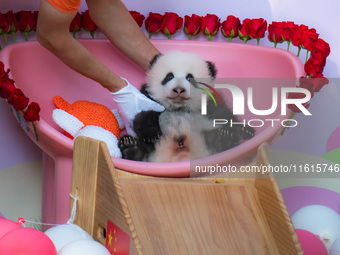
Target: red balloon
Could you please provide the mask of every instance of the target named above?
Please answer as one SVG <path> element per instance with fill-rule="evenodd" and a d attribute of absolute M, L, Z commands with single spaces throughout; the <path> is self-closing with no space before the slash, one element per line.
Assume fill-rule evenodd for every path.
<path fill-rule="evenodd" d="M 308 231 L 300 229 L 296 229 L 296 232 L 300 242 L 302 248 L 305 255 L 328 255 L 328 252 L 323 242 L 314 234 Z"/>
<path fill-rule="evenodd" d="M 26 228 L 22 227 L 11 231 L 4 235 L 0 240 L 0 254 L 9 254 L 32 255 L 58 255 L 55 247 L 51 240 L 42 232 L 38 230 L 31 228 Z"/>
<path fill-rule="evenodd" d="M 2 217 L 0 217 L 0 239 L 6 234 L 10 231 L 11 231 L 20 227 L 21 227 L 19 223 L 14 221 L 8 220 Z"/>

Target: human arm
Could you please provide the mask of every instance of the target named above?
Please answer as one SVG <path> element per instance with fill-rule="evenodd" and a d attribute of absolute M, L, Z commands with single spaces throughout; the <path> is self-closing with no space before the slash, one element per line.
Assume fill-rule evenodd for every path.
<path fill-rule="evenodd" d="M 160 53 L 148 39 L 132 17 L 124 4 L 119 0 L 86 0 L 91 18 L 111 42 L 123 53 L 146 71 L 149 69 L 149 64 L 155 55 Z"/>
<path fill-rule="evenodd" d="M 41 0 L 37 28 L 37 39 L 42 45 L 54 54 L 72 69 L 81 74 L 96 81 L 106 88 L 110 91 L 113 92 L 117 91 L 126 85 L 126 82 L 113 72 L 97 59 L 84 47 L 76 40 L 72 36 L 69 31 L 70 24 L 76 14 L 76 13 L 69 14 L 63 13 L 57 10 L 45 0 Z"/>

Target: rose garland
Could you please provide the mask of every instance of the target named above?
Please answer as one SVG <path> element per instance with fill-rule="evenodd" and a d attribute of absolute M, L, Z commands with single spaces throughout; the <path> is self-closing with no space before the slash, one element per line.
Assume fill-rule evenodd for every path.
<path fill-rule="evenodd" d="M 4 98 L 12 107 L 17 114 L 18 120 L 21 121 L 20 112 L 22 115 L 25 122 L 31 122 L 33 127 L 36 139 L 38 142 L 38 138 L 34 121 L 40 121 L 40 114 L 39 116 L 40 109 L 39 104 L 35 102 L 31 102 L 29 105 L 29 98 L 25 96 L 25 95 L 20 89 L 15 87 L 15 82 L 13 79 L 9 78 L 9 74 L 10 70 L 9 69 L 5 70 L 4 63 L 0 61 L 0 97 Z"/>
<path fill-rule="evenodd" d="M 193 14 L 191 16 L 185 15 L 184 19 L 175 13 L 167 12 L 163 15 L 159 13 L 154 13 L 150 12 L 148 18 L 138 12 L 134 11 L 129 12 L 140 27 L 144 24 L 146 30 L 149 34 L 149 39 L 154 34 L 161 32 L 166 35 L 169 40 L 183 25 L 183 31 L 187 35 L 189 40 L 201 32 L 208 36 L 209 42 L 220 30 L 224 37 L 228 38 L 230 43 L 233 38 L 238 37 L 246 43 L 250 40 L 256 39 L 258 45 L 261 39 L 267 35 L 269 41 L 274 43 L 274 48 L 279 43 L 287 42 L 287 50 L 289 50 L 291 44 L 299 48 L 297 55 L 299 56 L 302 48 L 306 50 L 306 58 L 304 68 L 306 75 L 300 78 L 300 86 L 310 90 L 312 95 L 319 90 L 325 85 L 329 83 L 328 79 L 323 76 L 323 70 L 326 63 L 326 59 L 330 53 L 330 49 L 329 44 L 319 37 L 319 35 L 314 28 L 309 28 L 303 24 L 298 25 L 291 21 L 273 22 L 267 26 L 267 21 L 262 18 L 252 19 L 245 19 L 241 22 L 239 18 L 229 15 L 225 21 L 221 22 L 219 17 L 213 14 L 207 14 L 205 17 Z M 35 30 L 37 21 L 38 12 L 22 11 L 15 13 L 9 11 L 4 14 L 0 13 L 0 35 L 2 34 L 5 39 L 6 46 L 8 44 L 6 35 L 11 34 L 15 43 L 15 33 L 19 30 L 24 33 L 26 41 L 27 39 L 27 33 Z M 80 13 L 78 12 L 70 25 L 70 30 L 75 38 L 76 33 L 84 29 L 90 32 L 92 38 L 94 38 L 94 33 L 97 29 L 97 27 L 90 17 L 87 9 L 85 12 Z M 289 95 L 292 98 L 298 98 L 304 96 L 298 93 L 293 93 Z M 290 104 L 289 108 L 295 112 L 299 112 L 299 109 Z M 306 103 L 307 108 L 310 103 Z"/>

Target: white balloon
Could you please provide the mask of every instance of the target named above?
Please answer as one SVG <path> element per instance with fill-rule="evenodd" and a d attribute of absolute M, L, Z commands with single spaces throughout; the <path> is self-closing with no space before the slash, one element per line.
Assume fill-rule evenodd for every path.
<path fill-rule="evenodd" d="M 329 254 L 332 255 L 340 255 L 340 237 L 338 237 L 335 241 L 332 246 Z"/>
<path fill-rule="evenodd" d="M 88 233 L 78 226 L 74 224 L 63 224 L 65 225 L 61 225 L 53 227 L 47 230 L 45 233 L 52 241 L 54 244 L 58 252 L 66 245 L 74 241 L 79 240 L 93 240 L 93 239 Z"/>
<path fill-rule="evenodd" d="M 332 246 L 335 241 L 340 235 L 340 215 L 333 210 L 325 206 L 317 205 L 311 205 L 302 208 L 297 211 L 292 217 L 292 221 L 296 229 L 303 229 L 318 235 L 325 245 L 329 253 Z"/>
<path fill-rule="evenodd" d="M 111 255 L 107 248 L 98 242 L 93 240 L 78 240 L 73 242 L 72 242 L 67 245 L 61 249 L 58 255 Z"/>

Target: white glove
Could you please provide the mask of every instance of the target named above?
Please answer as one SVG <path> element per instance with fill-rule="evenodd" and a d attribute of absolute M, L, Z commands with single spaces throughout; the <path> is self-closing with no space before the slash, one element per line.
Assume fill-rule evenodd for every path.
<path fill-rule="evenodd" d="M 133 120 L 136 114 L 142 111 L 150 110 L 162 112 L 166 109 L 161 105 L 156 102 L 151 100 L 144 95 L 137 89 L 126 80 L 127 79 L 122 78 L 128 83 L 128 85 L 116 92 L 110 92 L 113 96 L 113 100 L 117 103 L 117 109 L 125 124 L 126 129 L 128 134 L 134 135 L 133 128 Z"/>

